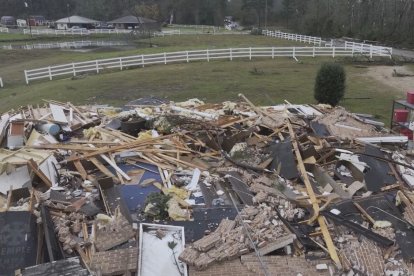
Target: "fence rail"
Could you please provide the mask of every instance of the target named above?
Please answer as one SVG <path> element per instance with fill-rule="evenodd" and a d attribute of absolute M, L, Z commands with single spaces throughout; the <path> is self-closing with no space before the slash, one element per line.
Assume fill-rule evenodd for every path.
<path fill-rule="evenodd" d="M 0 27 L 0 32 L 3 33 L 9 33 L 9 29 L 4 27 Z"/>
<path fill-rule="evenodd" d="M 42 35 L 56 35 L 54 36 L 63 35 L 80 35 L 101 34 L 121 34 L 130 33 L 134 30 L 118 29 L 93 29 L 89 30 L 85 29 L 70 29 L 66 30 L 48 29 L 32 29 L 31 31 L 28 29 L 23 29 L 23 34 Z"/>
<path fill-rule="evenodd" d="M 323 38 L 317 37 L 309 36 L 290 33 L 286 33 L 278 31 L 263 30 L 262 33 L 263 35 L 268 36 L 284 39 L 290 40 L 322 46 L 323 43 L 325 47 L 335 47 L 332 39 L 329 43 L 321 39 Z M 363 53 L 370 56 L 371 59 L 374 56 L 379 56 L 392 57 L 392 48 L 390 47 L 378 46 L 370 44 L 350 42 L 346 41 L 343 47 L 347 50 L 355 51 L 357 53 Z"/>
<path fill-rule="evenodd" d="M 26 83 L 29 84 L 31 80 L 44 79 L 52 79 L 58 76 L 76 76 L 81 73 L 90 72 L 100 73 L 102 71 L 110 69 L 117 69 L 121 70 L 133 67 L 142 67 L 153 64 L 165 64 L 177 62 L 204 61 L 210 62 L 211 60 L 224 59 L 232 60 L 236 58 L 251 58 L 269 57 L 273 59 L 276 57 L 290 57 L 296 59 L 299 57 L 309 57 L 324 56 L 328 57 L 349 56 L 353 56 L 357 54 L 371 54 L 377 56 L 383 56 L 383 53 L 378 51 L 365 52 L 364 48 L 355 48 L 350 49 L 343 47 L 318 47 L 267 47 L 216 49 L 185 51 L 130 56 L 73 63 L 28 70 L 24 71 Z"/>
<path fill-rule="evenodd" d="M 266 36 L 269 36 L 277 38 L 290 40 L 295 41 L 312 44 L 322 46 L 322 42 L 323 43 L 327 42 L 321 39 L 323 38 L 318 37 L 303 35 L 291 33 L 287 33 L 279 31 L 276 31 L 262 30 L 262 34 Z"/>
<path fill-rule="evenodd" d="M 378 46 L 370 44 L 360 43 L 345 41 L 344 45 L 345 49 L 349 49 L 360 52 L 364 52 L 369 53 L 370 57 L 372 58 L 374 52 L 378 52 L 382 54 L 382 56 L 387 56 L 391 57 L 393 49 L 390 47 Z"/>
<path fill-rule="evenodd" d="M 61 42 L 51 43 L 39 43 L 35 44 L 13 45 L 0 45 L 0 49 L 2 48 L 7 50 L 20 49 L 30 50 L 35 49 L 62 49 L 71 48 L 94 47 L 106 47 L 128 45 L 127 41 L 85 41 L 80 41 Z"/>

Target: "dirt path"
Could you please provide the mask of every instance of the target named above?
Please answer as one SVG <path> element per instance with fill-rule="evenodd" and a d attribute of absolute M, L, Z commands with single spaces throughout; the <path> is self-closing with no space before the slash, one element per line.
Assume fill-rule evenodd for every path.
<path fill-rule="evenodd" d="M 373 66 L 369 67 L 366 73 L 366 76 L 370 77 L 386 85 L 398 90 L 404 94 L 408 91 L 414 91 L 414 76 L 398 77 L 394 77 L 393 74 L 394 70 L 401 74 L 407 74 L 414 75 L 414 72 L 405 66 Z"/>

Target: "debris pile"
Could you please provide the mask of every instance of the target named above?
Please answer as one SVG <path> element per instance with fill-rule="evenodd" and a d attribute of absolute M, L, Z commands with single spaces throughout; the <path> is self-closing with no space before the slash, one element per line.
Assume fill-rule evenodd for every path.
<path fill-rule="evenodd" d="M 226 263 L 234 274 L 252 273 L 267 275 L 284 274 L 278 268 L 286 268 L 285 276 L 294 271 L 311 275 L 413 275 L 414 239 L 414 168 L 412 144 L 407 137 L 392 134 L 367 114 L 353 114 L 342 108 L 323 105 L 294 105 L 287 102 L 278 106 L 258 107 L 241 94 L 241 101 L 207 104 L 197 99 L 176 103 L 153 98 L 137 99 L 120 108 L 103 105 L 82 106 L 46 100 L 43 106 L 28 106 L 0 115 L 0 271 L 7 275 L 45 275 L 49 273 L 87 275 L 128 275 L 133 272 L 142 275 L 204 275 L 229 273 Z"/>

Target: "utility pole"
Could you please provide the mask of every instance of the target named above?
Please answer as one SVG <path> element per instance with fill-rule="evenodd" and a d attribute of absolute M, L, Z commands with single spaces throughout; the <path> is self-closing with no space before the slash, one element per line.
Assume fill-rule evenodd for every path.
<path fill-rule="evenodd" d="M 27 24 L 28 22 L 31 37 L 33 37 L 32 32 L 30 20 L 30 15 L 29 6 L 27 2 L 24 2 L 25 7 L 27 11 Z"/>
<path fill-rule="evenodd" d="M 68 29 L 70 24 L 70 19 L 69 8 L 70 6 L 68 2 L 67 4 L 67 16 L 68 20 L 67 27 Z"/>

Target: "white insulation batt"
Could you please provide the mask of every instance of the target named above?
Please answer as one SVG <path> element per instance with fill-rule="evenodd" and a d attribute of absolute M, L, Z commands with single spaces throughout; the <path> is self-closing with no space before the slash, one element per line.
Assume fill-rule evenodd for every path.
<path fill-rule="evenodd" d="M 149 224 L 141 224 L 140 229 L 139 241 L 140 243 L 138 271 L 138 276 L 157 276 L 161 275 L 176 276 L 187 276 L 187 269 L 186 265 L 178 260 L 178 257 L 184 249 L 185 242 L 184 235 L 184 228 L 176 226 Z M 156 234 L 157 230 L 162 232 L 164 236 L 161 238 Z M 169 246 L 170 241 L 176 244 L 173 250 Z"/>

